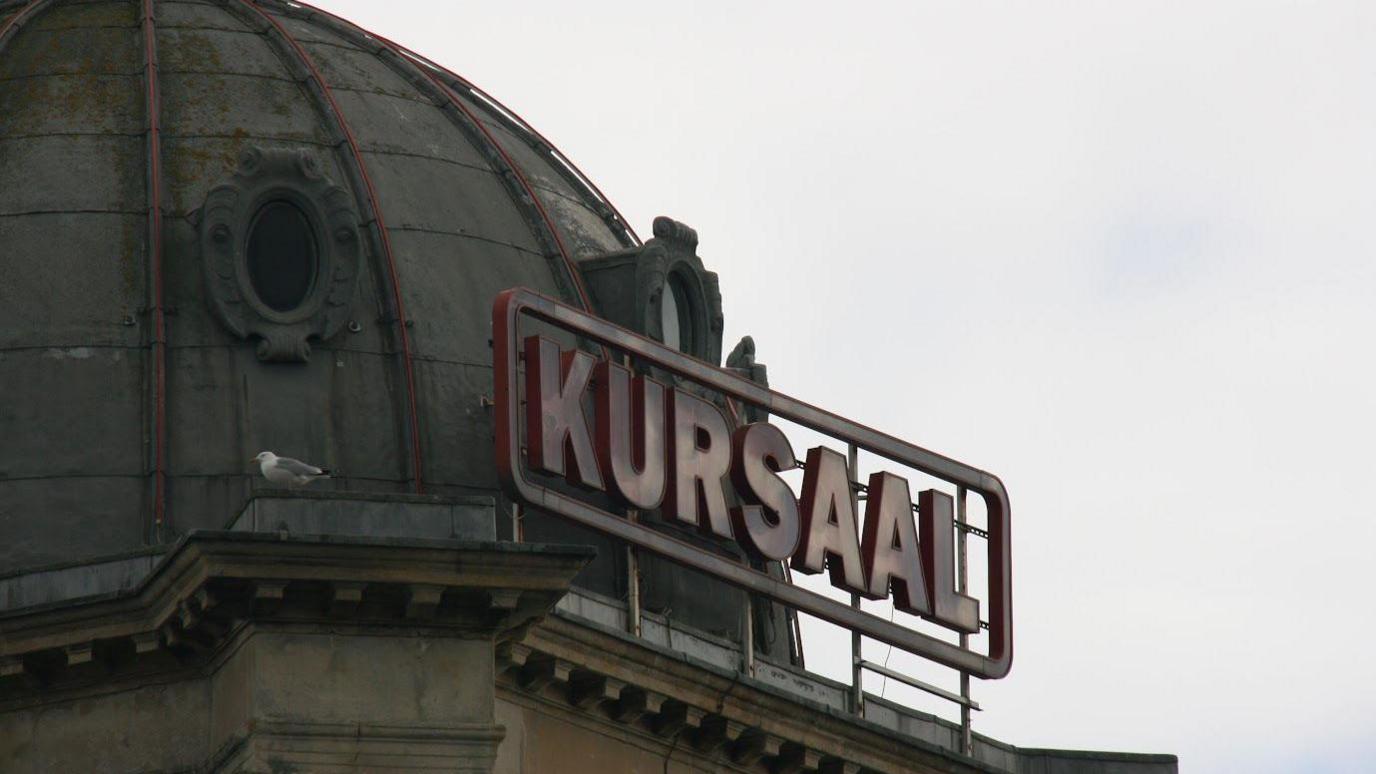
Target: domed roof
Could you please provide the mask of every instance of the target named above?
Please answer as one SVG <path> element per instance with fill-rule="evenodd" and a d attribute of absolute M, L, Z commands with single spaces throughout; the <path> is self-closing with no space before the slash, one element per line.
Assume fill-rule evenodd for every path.
<path fill-rule="evenodd" d="M 483 399 L 491 395 L 490 303 L 497 291 L 520 284 L 577 304 L 586 303 L 574 262 L 636 244 L 612 208 L 542 137 L 467 82 L 335 17 L 293 3 L 37 0 L 0 5 L 0 429 L 0 570 L 88 558 L 164 541 L 193 528 L 221 528 L 259 484 L 249 459 L 265 448 L 334 468 L 337 489 L 440 494 L 495 493 L 490 412 Z"/>

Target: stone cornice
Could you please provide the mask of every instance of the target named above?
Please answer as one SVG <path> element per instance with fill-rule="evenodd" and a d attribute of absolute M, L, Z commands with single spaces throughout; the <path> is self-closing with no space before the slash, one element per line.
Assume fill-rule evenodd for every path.
<path fill-rule="evenodd" d="M 758 681 L 703 664 L 685 656 L 643 644 L 625 635 L 557 616 L 545 619 L 521 641 L 499 649 L 500 665 L 506 667 L 498 682 L 503 691 L 582 713 L 598 722 L 617 724 L 634 733 L 678 740 L 678 747 L 747 771 L 836 773 L 893 772 L 999 772 L 1003 770 L 922 741 L 906 737 L 787 694 Z"/>
<path fill-rule="evenodd" d="M 385 625 L 421 625 L 466 636 L 510 637 L 549 611 L 595 552 L 581 547 L 485 542 L 307 536 L 270 533 L 195 532 L 180 541 L 152 574 L 136 587 L 123 593 L 0 613 L 0 697 L 16 686 L 47 685 L 77 677 L 115 674 L 140 658 L 170 652 L 182 662 L 210 658 L 240 621 L 258 618 L 358 622 Z"/>

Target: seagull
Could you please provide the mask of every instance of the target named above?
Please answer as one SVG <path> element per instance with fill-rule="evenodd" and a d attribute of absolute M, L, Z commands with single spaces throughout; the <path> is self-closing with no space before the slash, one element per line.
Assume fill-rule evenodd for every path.
<path fill-rule="evenodd" d="M 330 471 L 291 458 L 279 457 L 270 451 L 262 451 L 250 461 L 258 463 L 264 477 L 272 483 L 285 485 L 289 487 L 303 486 L 321 478 L 330 478 Z"/>

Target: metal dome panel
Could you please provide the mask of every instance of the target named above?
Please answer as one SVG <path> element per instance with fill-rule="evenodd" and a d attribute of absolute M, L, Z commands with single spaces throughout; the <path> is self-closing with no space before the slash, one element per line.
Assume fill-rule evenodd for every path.
<path fill-rule="evenodd" d="M 173 1 L 144 1 L 0 3 L 0 281 L 0 383 L 8 402 L 0 414 L 0 434 L 16 440 L 0 449 L 0 529 L 13 538 L 0 547 L 0 568 L 9 569 L 115 553 L 171 539 L 193 528 L 221 527 L 259 483 L 245 460 L 264 447 L 324 462 L 340 472 L 330 485 L 343 490 L 459 494 L 492 489 L 491 418 L 482 401 L 492 390 L 486 315 L 495 292 L 519 284 L 578 303 L 568 261 L 631 244 L 609 208 L 531 129 L 478 96 L 464 83 L 329 15 L 276 3 Z M 266 363 L 215 315 L 203 275 L 201 213 L 211 190 L 232 178 L 245 153 L 255 148 L 311 154 L 323 175 L 354 195 L 365 240 L 362 271 L 348 306 L 348 329 L 312 342 L 309 363 Z"/>

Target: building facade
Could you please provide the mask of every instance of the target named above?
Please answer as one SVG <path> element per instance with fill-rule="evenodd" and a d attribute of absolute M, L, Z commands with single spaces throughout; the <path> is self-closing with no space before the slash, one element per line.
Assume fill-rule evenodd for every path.
<path fill-rule="evenodd" d="M 304 4 L 274 0 L 30 0 L 0 2 L 0 519 L 0 767 L 10 771 L 860 771 L 1174 772 L 1174 757 L 1021 749 L 977 736 L 965 743 L 958 726 L 871 696 L 858 713 L 847 688 L 804 671 L 791 611 L 513 500 L 499 484 L 494 455 L 492 301 L 501 290 L 524 286 L 720 367 L 723 302 L 690 228 L 663 218 L 643 243 L 605 197 L 539 133 L 472 84 L 387 40 Z M 308 491 L 285 491 L 264 480 L 248 460 L 266 448 L 332 469 Z M 782 579 L 782 565 L 756 560 L 730 543 L 645 516 L 668 534 Z M 748 339 L 724 356 L 734 374 L 765 383 Z"/>

